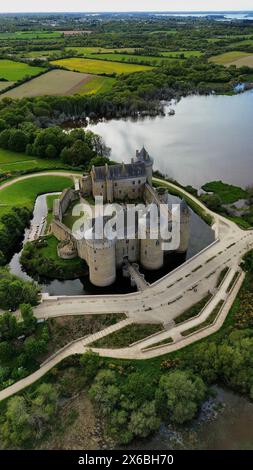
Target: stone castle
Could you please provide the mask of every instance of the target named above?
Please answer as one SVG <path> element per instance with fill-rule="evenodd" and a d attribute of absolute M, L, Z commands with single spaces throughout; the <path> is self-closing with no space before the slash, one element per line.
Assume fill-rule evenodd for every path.
<path fill-rule="evenodd" d="M 89 268 L 90 282 L 96 286 L 103 287 L 113 284 L 116 279 L 117 269 L 121 269 L 126 261 L 130 263 L 140 263 L 145 270 L 159 270 L 163 265 L 166 252 L 162 246 L 163 240 L 150 238 L 150 230 L 147 226 L 147 238 L 138 240 L 138 235 L 131 239 L 126 235 L 122 238 L 112 240 L 104 236 L 100 239 L 91 236 L 89 239 L 83 238 L 79 240 L 75 238 L 71 230 L 63 223 L 64 215 L 70 206 L 76 201 L 85 202 L 85 198 L 89 197 L 103 196 L 104 202 L 111 203 L 116 202 L 121 205 L 123 212 L 125 208 L 125 204 L 136 201 L 141 201 L 146 205 L 154 203 L 159 207 L 161 203 L 168 202 L 168 193 L 164 190 L 161 195 L 152 185 L 153 161 L 143 146 L 142 151 L 136 151 L 136 157 L 128 164 L 124 163 L 97 167 L 92 167 L 90 174 L 83 176 L 79 181 L 78 188 L 64 190 L 59 199 L 54 200 L 53 217 L 51 225 L 51 233 L 59 240 L 58 255 L 66 260 L 77 256 L 86 261 Z M 180 244 L 176 252 L 183 253 L 187 251 L 189 240 L 189 225 L 190 213 L 186 202 L 182 201 L 180 205 Z M 106 217 L 102 223 L 106 222 Z M 93 224 L 96 221 L 92 219 Z"/>

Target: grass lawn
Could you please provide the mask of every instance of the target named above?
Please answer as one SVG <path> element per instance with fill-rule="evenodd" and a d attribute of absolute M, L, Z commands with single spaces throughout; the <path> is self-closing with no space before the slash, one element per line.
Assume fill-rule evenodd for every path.
<path fill-rule="evenodd" d="M 38 74 L 44 70 L 44 68 L 40 67 L 31 66 L 25 63 L 2 59 L 1 61 L 0 59 L 0 79 L 3 78 L 9 81 L 14 81 L 14 82 L 22 79 L 27 76 L 34 76 Z"/>
<path fill-rule="evenodd" d="M 100 75 L 105 74 L 111 75 L 114 74 L 118 74 L 131 73 L 141 71 L 150 70 L 150 67 L 136 64 L 126 64 L 118 62 L 105 61 L 101 60 L 90 59 L 74 58 L 68 59 L 63 59 L 50 62 L 53 63 L 52 64 L 67 68 L 67 69 L 80 72 Z"/>
<path fill-rule="evenodd" d="M 91 346 L 95 348 L 120 348 L 127 347 L 131 344 L 135 342 L 143 339 L 155 333 L 157 333 L 163 330 L 162 324 L 134 324 L 127 326 L 118 331 L 96 341 Z"/>
<path fill-rule="evenodd" d="M 207 192 L 211 192 L 217 195 L 220 199 L 222 204 L 230 204 L 235 202 L 241 199 L 246 199 L 248 196 L 248 192 L 239 187 L 225 183 L 221 181 L 211 181 L 213 182 L 209 182 L 202 186 L 202 189 Z"/>
<path fill-rule="evenodd" d="M 28 156 L 24 153 L 19 153 L 10 151 L 0 148 L 0 172 L 5 173 L 11 173 L 17 171 L 25 171 L 35 169 L 39 169 L 44 170 L 42 169 L 58 168 L 62 166 L 64 169 L 64 165 L 58 160 L 44 159 L 36 157 L 32 157 Z"/>
<path fill-rule="evenodd" d="M 35 201 L 38 195 L 46 193 L 58 191 L 61 192 L 65 188 L 73 186 L 72 179 L 68 177 L 51 175 L 53 176 L 37 176 L 19 181 L 1 190 L 1 204 L 11 207 L 18 206 L 26 207 L 32 209 Z"/>
<path fill-rule="evenodd" d="M 239 51 L 230 51 L 232 52 L 227 52 L 216 56 L 212 56 L 209 60 L 209 61 L 226 66 L 234 65 L 243 58 L 246 62 L 247 61 L 249 57 L 253 57 L 253 54 L 248 53 Z M 252 65 L 253 67 L 253 62 Z"/>

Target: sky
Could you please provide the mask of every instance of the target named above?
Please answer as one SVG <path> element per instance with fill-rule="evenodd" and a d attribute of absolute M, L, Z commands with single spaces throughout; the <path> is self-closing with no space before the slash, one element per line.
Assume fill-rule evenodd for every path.
<path fill-rule="evenodd" d="M 10 0 L 7 2 L 1 0 L 0 5 L 0 12 L 4 13 L 9 12 L 72 12 L 121 11 L 204 11 L 253 10 L 253 0 L 70 0 Z"/>

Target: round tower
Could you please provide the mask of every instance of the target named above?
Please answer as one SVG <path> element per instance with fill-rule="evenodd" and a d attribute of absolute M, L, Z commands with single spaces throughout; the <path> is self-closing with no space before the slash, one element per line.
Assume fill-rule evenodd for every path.
<path fill-rule="evenodd" d="M 185 200 L 182 200 L 180 204 L 180 243 L 179 247 L 177 251 L 180 253 L 184 253 L 187 251 L 189 243 L 190 233 L 190 211 L 188 206 Z"/>
<path fill-rule="evenodd" d="M 162 249 L 162 244 L 161 239 L 150 239 L 150 232 L 147 228 L 147 239 L 140 239 L 140 261 L 143 267 L 148 270 L 158 270 L 163 266 L 164 262 L 164 253 Z"/>
<path fill-rule="evenodd" d="M 89 277 L 92 284 L 99 287 L 105 287 L 110 285 L 114 283 L 116 279 L 116 265 L 115 244 L 115 240 L 107 240 L 109 239 L 98 240 L 92 239 L 94 240 L 86 240 L 87 248 L 87 262 L 89 266 Z"/>

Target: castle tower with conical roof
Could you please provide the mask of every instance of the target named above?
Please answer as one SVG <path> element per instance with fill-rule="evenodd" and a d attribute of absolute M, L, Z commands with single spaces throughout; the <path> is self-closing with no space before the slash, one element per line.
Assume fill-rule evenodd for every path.
<path fill-rule="evenodd" d="M 146 150 L 144 146 L 143 146 L 141 150 L 136 150 L 136 159 L 139 163 L 140 162 L 144 163 L 146 170 L 147 180 L 150 186 L 151 185 L 152 186 L 153 165 L 153 160 L 150 156 Z"/>

